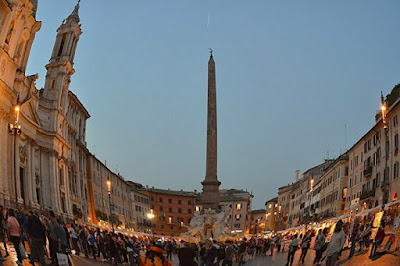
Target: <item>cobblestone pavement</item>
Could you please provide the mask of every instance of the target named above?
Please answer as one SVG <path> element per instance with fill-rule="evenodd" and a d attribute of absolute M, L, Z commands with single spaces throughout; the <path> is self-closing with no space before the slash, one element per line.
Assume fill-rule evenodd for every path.
<path fill-rule="evenodd" d="M 350 266 L 362 265 L 363 266 L 384 266 L 389 265 L 394 266 L 400 265 L 400 252 L 394 252 L 384 255 L 380 257 L 376 257 L 372 260 L 368 259 L 369 253 L 366 252 L 362 253 L 356 253 L 352 259 L 348 260 L 347 259 L 350 250 L 345 250 L 340 258 L 337 263 L 337 265 Z M 287 252 L 281 253 L 276 253 L 272 256 L 265 256 L 261 255 L 257 256 L 252 260 L 247 260 L 246 266 L 279 266 L 284 266 L 287 261 Z M 312 263 L 315 256 L 315 250 L 309 249 L 304 264 L 299 262 L 299 259 L 301 254 L 301 250 L 298 250 L 295 255 L 294 262 L 294 266 L 300 265 L 303 266 L 313 265 Z M 72 261 L 74 266 L 95 265 L 103 265 L 108 264 L 98 261 L 94 261 L 91 259 L 86 259 L 81 257 L 73 256 Z M 174 266 L 179 266 L 178 260 L 176 254 L 171 261 Z M 238 263 L 234 263 L 234 265 L 238 265 Z"/>
<path fill-rule="evenodd" d="M 369 254 L 368 252 L 360 253 L 356 253 L 352 259 L 348 260 L 347 259 L 350 250 L 345 250 L 336 265 L 351 266 L 360 266 L 358 265 L 367 266 L 387 266 L 385 265 L 395 266 L 400 265 L 400 251 L 395 252 L 391 252 L 387 254 L 373 258 L 373 260 L 368 258 Z M 274 252 L 274 256 L 265 256 L 261 255 L 257 256 L 252 260 L 247 260 L 246 266 L 276 266 L 282 266 L 286 264 L 288 252 L 280 253 Z M 99 260 L 87 259 L 80 256 L 72 256 L 71 262 L 75 266 L 86 266 L 109 265 L 111 264 Z M 305 266 L 312 265 L 315 254 L 315 250 L 309 249 L 304 264 L 300 263 L 299 260 L 301 254 L 301 250 L 298 250 L 295 255 L 293 266 Z M 7 261 L 0 263 L 0 266 L 2 265 L 7 266 L 16 265 L 16 254 L 14 249 L 11 244 L 8 248 L 10 255 L 7 257 Z M 172 264 L 175 266 L 179 265 L 177 256 L 173 255 Z M 28 259 L 23 261 L 25 266 L 31 265 Z M 2 247 L 2 254 L 5 255 L 4 249 Z M 234 263 L 234 265 L 238 265 L 238 263 Z"/>

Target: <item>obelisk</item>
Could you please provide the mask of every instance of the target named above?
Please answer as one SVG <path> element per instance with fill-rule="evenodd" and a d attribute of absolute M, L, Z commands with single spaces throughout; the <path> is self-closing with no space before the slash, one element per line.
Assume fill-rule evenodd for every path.
<path fill-rule="evenodd" d="M 201 203 L 204 209 L 218 209 L 219 204 L 220 200 L 219 187 L 221 183 L 217 178 L 217 127 L 216 92 L 215 64 L 212 53 L 212 50 L 210 50 L 210 58 L 208 62 L 208 100 L 207 123 L 207 140 L 206 163 L 206 173 L 205 180 L 201 183 L 203 186 L 203 191 L 201 197 Z"/>

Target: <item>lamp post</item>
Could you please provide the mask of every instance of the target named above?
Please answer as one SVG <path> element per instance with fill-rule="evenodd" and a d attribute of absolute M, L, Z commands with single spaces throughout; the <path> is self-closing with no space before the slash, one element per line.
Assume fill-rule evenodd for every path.
<path fill-rule="evenodd" d="M 15 123 L 13 124 L 9 124 L 9 134 L 13 136 L 14 136 L 14 156 L 13 160 L 14 172 L 14 181 L 15 197 L 16 205 L 18 208 L 18 202 L 17 183 L 17 174 L 16 176 L 17 168 L 16 161 L 17 141 L 17 136 L 21 134 L 21 125 L 19 125 L 19 116 L 20 110 L 19 95 L 17 99 L 17 104 L 13 107 L 15 114 Z"/>
<path fill-rule="evenodd" d="M 147 216 L 149 219 L 151 223 L 151 228 L 153 229 L 151 229 L 153 236 L 154 239 L 154 233 L 152 221 L 153 220 L 155 216 L 153 212 L 153 209 L 150 209 L 150 213 L 147 214 Z"/>
<path fill-rule="evenodd" d="M 112 216 L 112 212 L 111 197 L 111 186 L 112 184 L 110 178 L 107 178 L 107 183 L 106 181 L 107 185 L 108 193 L 109 200 L 110 214 L 110 218 L 112 229 L 113 233 L 114 231 Z"/>
<path fill-rule="evenodd" d="M 387 109 L 382 92 L 381 93 L 381 105 L 382 121 L 384 126 L 385 140 L 385 168 L 384 172 L 383 191 L 384 189 L 383 198 L 383 205 L 387 203 L 388 201 L 388 197 L 389 191 L 388 193 L 389 187 L 389 172 L 387 168 L 388 162 L 389 151 L 388 134 L 388 124 L 386 119 Z"/>

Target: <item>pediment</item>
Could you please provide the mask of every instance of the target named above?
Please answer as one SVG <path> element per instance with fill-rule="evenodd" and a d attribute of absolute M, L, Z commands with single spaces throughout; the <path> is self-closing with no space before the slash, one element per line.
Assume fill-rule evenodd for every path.
<path fill-rule="evenodd" d="M 37 113 L 37 111 L 35 107 L 33 106 L 32 101 L 30 101 L 26 103 L 27 108 L 25 108 L 25 110 L 24 114 L 31 122 L 39 127 L 41 127 L 41 125 L 39 117 Z"/>

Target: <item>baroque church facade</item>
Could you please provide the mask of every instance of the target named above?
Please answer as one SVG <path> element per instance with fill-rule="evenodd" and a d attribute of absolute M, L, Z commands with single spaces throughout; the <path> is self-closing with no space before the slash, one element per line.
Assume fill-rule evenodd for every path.
<path fill-rule="evenodd" d="M 76 218 L 86 220 L 89 214 L 88 205 L 88 195 L 86 175 L 86 159 L 89 154 L 86 143 L 86 121 L 90 115 L 78 98 L 69 88 L 74 70 L 74 58 L 79 38 L 82 33 L 79 21 L 79 2 L 71 13 L 58 28 L 53 50 L 49 62 L 46 66 L 47 71 L 44 88 L 38 89 L 35 83 L 39 75 L 27 75 L 25 72 L 31 49 L 35 36 L 41 27 L 41 22 L 36 20 L 37 0 L 0 0 L 0 189 L 0 205 L 15 207 L 16 202 L 30 208 L 50 210 L 68 219 Z M 14 124 L 17 119 L 21 129 L 21 134 L 17 136 L 8 134 L 10 124 Z M 15 108 L 18 104 L 20 108 L 18 118 Z"/>

